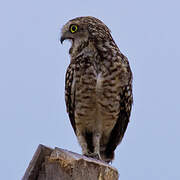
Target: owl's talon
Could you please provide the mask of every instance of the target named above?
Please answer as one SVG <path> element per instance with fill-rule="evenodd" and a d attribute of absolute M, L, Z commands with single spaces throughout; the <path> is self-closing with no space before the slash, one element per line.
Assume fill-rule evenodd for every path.
<path fill-rule="evenodd" d="M 83 154 L 87 157 L 94 158 L 94 159 L 101 160 L 101 158 L 99 154 L 97 153 L 89 153 L 87 154 Z"/>

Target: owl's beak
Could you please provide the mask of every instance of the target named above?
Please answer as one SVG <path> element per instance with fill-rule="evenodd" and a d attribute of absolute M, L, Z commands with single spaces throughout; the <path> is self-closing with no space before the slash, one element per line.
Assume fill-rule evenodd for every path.
<path fill-rule="evenodd" d="M 60 39 L 61 45 L 63 42 L 66 38 L 63 36 L 62 35 Z"/>
<path fill-rule="evenodd" d="M 65 41 L 63 40 L 71 39 L 69 40 L 73 40 L 73 38 L 72 34 L 66 31 L 67 32 L 62 32 L 62 34 L 60 40 L 61 44 Z"/>
<path fill-rule="evenodd" d="M 69 39 L 72 40 L 74 39 L 71 37 L 62 35 L 60 39 L 61 45 L 64 41 L 65 40 Z"/>
<path fill-rule="evenodd" d="M 62 34 L 60 39 L 61 45 L 64 41 L 64 40 L 68 39 L 72 39 L 72 37 L 70 33 L 69 32 L 65 32 L 63 33 Z"/>

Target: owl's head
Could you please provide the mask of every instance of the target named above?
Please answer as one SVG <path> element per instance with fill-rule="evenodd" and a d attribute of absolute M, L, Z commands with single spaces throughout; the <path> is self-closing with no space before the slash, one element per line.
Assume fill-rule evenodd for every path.
<path fill-rule="evenodd" d="M 89 41 L 89 40 L 95 43 L 98 43 L 99 41 L 104 42 L 112 39 L 109 28 L 101 21 L 99 19 L 89 16 L 85 17 L 78 17 L 69 21 L 63 26 L 62 31 L 61 40 L 60 38 L 61 43 L 65 40 L 67 39 L 72 41 L 72 49 L 74 46 L 78 47 L 84 43 Z"/>

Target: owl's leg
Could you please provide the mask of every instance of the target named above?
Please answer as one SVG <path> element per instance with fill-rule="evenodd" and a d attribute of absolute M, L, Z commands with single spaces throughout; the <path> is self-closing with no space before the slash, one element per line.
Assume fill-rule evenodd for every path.
<path fill-rule="evenodd" d="M 93 151 L 90 151 L 90 149 L 87 150 L 87 153 L 84 154 L 83 152 L 83 154 L 88 157 L 94 158 L 100 160 L 101 160 L 100 151 L 100 142 L 101 134 L 99 133 L 91 133 L 93 134 L 92 137 L 92 141 Z"/>
<path fill-rule="evenodd" d="M 82 149 L 82 154 L 84 155 L 88 155 L 89 154 L 87 146 L 87 143 L 85 137 L 79 132 L 77 132 L 77 135 L 78 141 Z"/>
<path fill-rule="evenodd" d="M 93 154 L 94 158 L 99 159 L 101 159 L 100 152 L 100 145 L 101 133 L 99 132 L 95 132 L 93 135 L 93 139 L 94 153 Z"/>

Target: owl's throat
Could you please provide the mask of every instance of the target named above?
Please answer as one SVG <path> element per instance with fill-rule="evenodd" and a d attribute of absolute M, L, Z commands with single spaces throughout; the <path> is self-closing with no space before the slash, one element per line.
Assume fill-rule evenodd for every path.
<path fill-rule="evenodd" d="M 71 42 L 72 44 L 70 49 L 69 50 L 69 54 L 73 57 L 77 56 L 79 54 L 83 51 L 83 49 L 87 47 L 89 43 L 88 40 L 84 39 L 75 39 L 74 41 L 74 38 Z"/>

